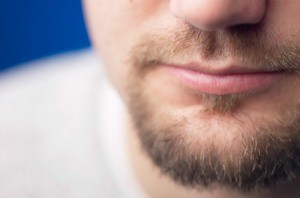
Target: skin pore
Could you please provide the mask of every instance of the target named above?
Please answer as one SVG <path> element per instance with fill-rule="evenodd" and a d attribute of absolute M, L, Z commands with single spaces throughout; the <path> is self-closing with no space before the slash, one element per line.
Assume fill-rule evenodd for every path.
<path fill-rule="evenodd" d="M 142 0 L 122 1 L 86 0 L 85 4 L 87 19 L 93 44 L 101 56 L 107 68 L 108 75 L 128 107 L 130 119 L 129 139 L 133 164 L 143 187 L 150 197 L 276 197 L 285 196 L 289 193 L 293 196 L 298 197 L 293 187 L 297 186 L 300 157 L 300 136 L 299 132 L 300 116 L 299 70 L 300 66 L 300 27 L 298 27 L 300 4 L 297 0 L 279 0 L 275 1 L 253 0 L 213 0 L 209 1 L 203 0 Z M 237 65 L 248 70 L 284 73 L 282 78 L 266 88 L 258 89 L 250 92 L 227 94 L 216 94 L 204 93 L 186 86 L 168 72 L 166 65 L 182 65 L 200 62 L 211 70 L 233 65 Z"/>

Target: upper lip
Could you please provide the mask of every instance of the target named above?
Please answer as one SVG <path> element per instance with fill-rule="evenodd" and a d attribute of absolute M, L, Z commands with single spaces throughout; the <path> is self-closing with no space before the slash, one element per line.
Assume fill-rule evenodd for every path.
<path fill-rule="evenodd" d="M 242 66 L 235 64 L 216 66 L 205 66 L 201 64 L 195 62 L 191 62 L 189 63 L 180 65 L 172 64 L 167 64 L 170 66 L 185 69 L 210 75 L 229 75 L 244 74 L 248 74 L 267 73 L 273 73 L 282 72 L 285 70 L 281 69 L 263 68 L 259 68 L 246 66 Z"/>

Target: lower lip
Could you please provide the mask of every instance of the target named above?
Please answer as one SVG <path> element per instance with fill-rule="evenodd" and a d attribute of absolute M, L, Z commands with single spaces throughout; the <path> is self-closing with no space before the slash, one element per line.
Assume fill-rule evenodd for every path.
<path fill-rule="evenodd" d="M 281 76 L 283 76 L 284 72 L 273 72 L 251 73 L 246 73 L 223 75 L 215 75 L 204 73 L 198 71 L 172 66 L 166 66 L 167 70 L 173 75 L 178 78 L 185 85 L 193 89 L 204 93 L 220 95 L 250 92 L 261 90 L 267 88 L 278 81 Z"/>

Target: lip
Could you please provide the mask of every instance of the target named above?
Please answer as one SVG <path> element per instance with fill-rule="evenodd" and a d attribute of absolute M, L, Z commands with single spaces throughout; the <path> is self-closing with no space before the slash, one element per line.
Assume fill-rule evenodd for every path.
<path fill-rule="evenodd" d="M 257 69 L 253 69 L 244 67 L 223 67 L 219 69 L 207 69 L 199 67 L 194 64 L 189 65 L 164 65 L 170 74 L 174 76 L 180 80 L 182 84 L 194 90 L 204 93 L 220 95 L 230 94 L 234 94 L 252 92 L 265 89 L 269 87 L 278 82 L 281 77 L 287 72 L 283 71 L 266 71 Z"/>

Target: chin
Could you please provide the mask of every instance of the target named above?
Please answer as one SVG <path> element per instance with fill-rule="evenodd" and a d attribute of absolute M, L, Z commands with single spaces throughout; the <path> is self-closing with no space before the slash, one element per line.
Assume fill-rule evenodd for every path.
<path fill-rule="evenodd" d="M 142 148 L 154 164 L 166 175 L 176 182 L 189 188 L 204 189 L 223 187 L 242 192 L 251 192 L 271 189 L 280 185 L 291 182 L 295 178 L 294 175 L 299 171 L 300 159 L 300 135 L 298 131 L 300 127 L 300 116 L 288 110 L 281 112 L 277 112 L 276 116 L 268 116 L 267 112 L 259 114 L 233 104 L 230 109 L 240 109 L 233 111 L 221 111 L 217 108 L 190 107 L 186 108 L 176 108 L 166 105 L 158 106 L 159 104 L 137 94 L 130 97 L 136 102 L 130 102 L 129 108 L 136 127 L 137 134 L 141 142 Z"/>

